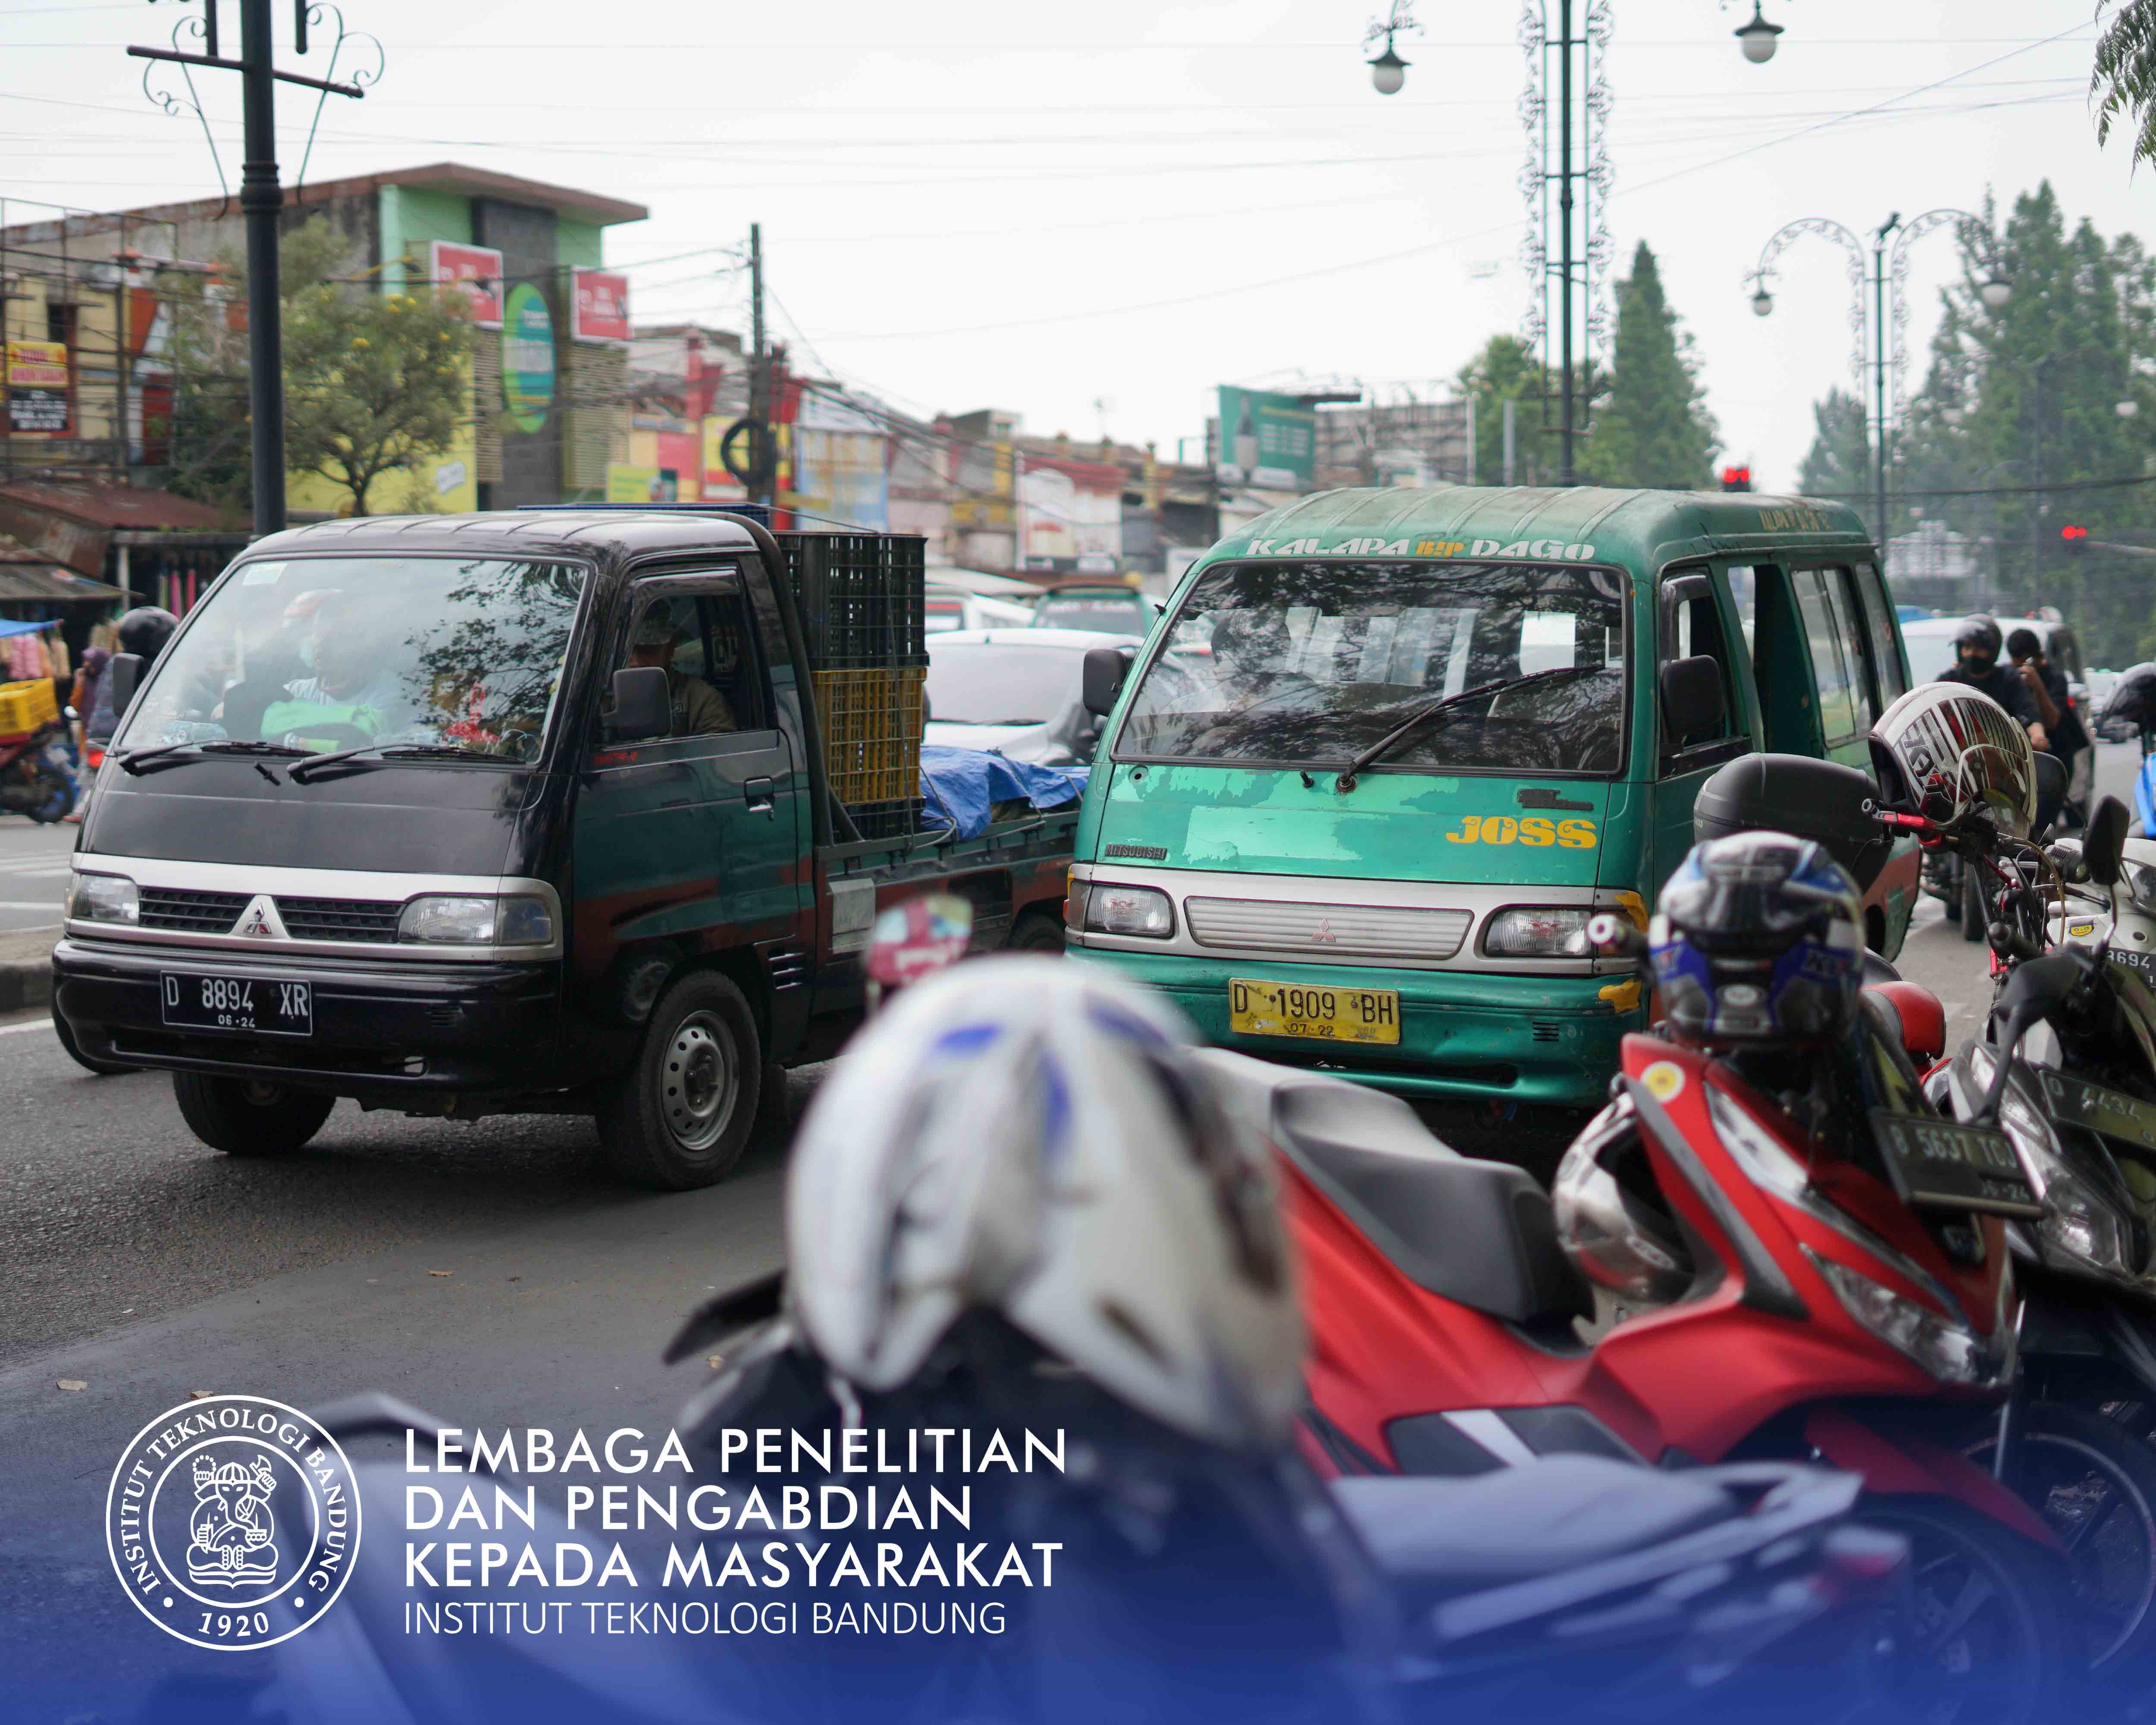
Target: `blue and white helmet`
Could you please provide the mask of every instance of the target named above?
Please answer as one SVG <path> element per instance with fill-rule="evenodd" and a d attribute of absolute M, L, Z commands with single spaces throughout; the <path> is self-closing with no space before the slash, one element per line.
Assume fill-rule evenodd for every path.
<path fill-rule="evenodd" d="M 1663 888 L 1649 932 L 1652 961 L 1663 1011 L 1672 1030 L 1701 1042 L 1816 1044 L 1838 1040 L 1850 1024 L 1862 980 L 1863 901 L 1852 878 L 1818 843 L 1774 832 L 1747 832 L 1697 845 Z"/>
<path fill-rule="evenodd" d="M 865 1389 L 891 1390 L 911 1379 L 956 1320 L 970 1308 L 991 1309 L 1112 1395 L 1187 1435 L 1235 1447 L 1273 1445 L 1288 1436 L 1302 1399 L 1302 1329 L 1270 1149 L 1220 1106 L 1188 1024 L 1158 995 L 1078 961 L 1012 955 L 962 963 L 906 992 L 860 1034 L 819 1092 L 792 1154 L 787 1204 L 789 1298 L 798 1332 L 830 1369 Z"/>

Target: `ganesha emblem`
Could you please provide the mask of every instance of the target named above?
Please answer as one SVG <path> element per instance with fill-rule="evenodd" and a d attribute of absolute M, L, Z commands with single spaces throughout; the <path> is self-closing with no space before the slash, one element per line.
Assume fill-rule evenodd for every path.
<path fill-rule="evenodd" d="M 196 1586 L 234 1589 L 275 1586 L 278 1565 L 272 1506 L 276 1489 L 276 1475 L 269 1460 L 258 1455 L 249 1463 L 229 1460 L 220 1463 L 204 1455 L 193 1458 L 192 1477 L 196 1501 L 190 1519 L 191 1538 L 185 1562 L 189 1579 Z"/>

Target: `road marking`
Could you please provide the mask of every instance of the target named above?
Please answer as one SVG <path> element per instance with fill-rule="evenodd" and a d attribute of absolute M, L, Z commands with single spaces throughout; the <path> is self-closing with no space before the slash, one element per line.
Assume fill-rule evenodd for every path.
<path fill-rule="evenodd" d="M 58 906 L 64 901 L 54 900 L 43 900 L 30 901 L 0 901 L 0 910 L 27 910 L 48 911 Z"/>
<path fill-rule="evenodd" d="M 0 1026 L 0 1035 L 17 1034 L 40 1029 L 51 1030 L 54 1027 L 51 1020 L 49 1017 L 22 1023 Z"/>

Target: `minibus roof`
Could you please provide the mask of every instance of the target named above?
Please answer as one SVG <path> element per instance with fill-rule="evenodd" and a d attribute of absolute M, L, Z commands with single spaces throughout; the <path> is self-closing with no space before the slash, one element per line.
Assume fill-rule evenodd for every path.
<path fill-rule="evenodd" d="M 1768 552 L 1801 543 L 1868 554 L 1870 541 L 1860 516 L 1845 503 L 1786 495 L 1617 489 L 1437 486 L 1333 490 L 1299 499 L 1225 535 L 1201 562 L 1254 556 L 1378 556 L 1609 562 L 1652 572 L 1679 558 Z"/>

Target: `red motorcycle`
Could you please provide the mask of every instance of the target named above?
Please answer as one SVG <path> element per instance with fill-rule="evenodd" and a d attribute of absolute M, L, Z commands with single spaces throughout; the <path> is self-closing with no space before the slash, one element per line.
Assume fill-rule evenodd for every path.
<path fill-rule="evenodd" d="M 1373 1091 L 1225 1055 L 1245 1106 L 1281 1151 L 1302 1259 L 1312 1348 L 1307 1448 L 1337 1473 L 1473 1474 L 1559 1452 L 1604 1454 L 1668 1466 L 1752 1458 L 1821 1459 L 1866 1478 L 1871 1521 L 1907 1535 L 1917 1552 L 1917 1588 L 1902 1661 L 1930 1704 L 1946 1692 L 1983 1717 L 2036 1718 L 2082 1666 L 2079 1631 L 2067 1619 L 2061 1543 L 2039 1516 L 1963 1452 L 2004 1434 L 2015 1370 L 2019 1307 L 2002 1218 L 2037 1214 L 2037 1200 L 2009 1144 L 1932 1115 L 1901 1039 L 1933 1040 L 1922 991 L 1900 983 L 1905 1011 L 1863 1007 L 1845 1036 L 1815 1053 L 1772 1048 L 1724 1053 L 1664 1034 L 1627 1036 L 1612 1101 L 1569 1149 L 1556 1182 L 1570 1254 L 1550 1197 L 1516 1167 L 1459 1157 L 1428 1133 L 1404 1103 Z M 1645 935 L 1604 917 L 1594 937 L 1644 957 Z M 1847 807 L 1849 786 L 1824 785 L 1789 807 Z M 1866 798 L 1865 843 L 1879 831 Z"/>

